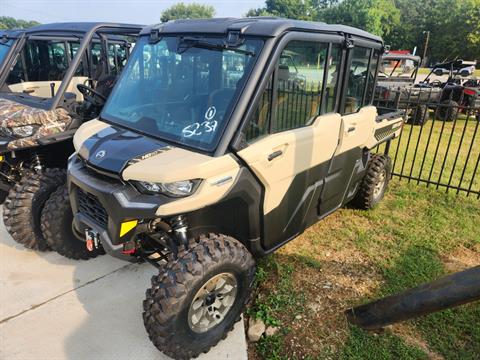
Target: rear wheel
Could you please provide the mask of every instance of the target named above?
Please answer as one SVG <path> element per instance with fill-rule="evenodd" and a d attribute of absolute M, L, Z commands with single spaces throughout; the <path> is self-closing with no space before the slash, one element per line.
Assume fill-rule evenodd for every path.
<path fill-rule="evenodd" d="M 387 155 L 379 154 L 374 154 L 369 163 L 366 174 L 361 183 L 357 193 L 352 203 L 357 207 L 363 209 L 370 209 L 376 206 L 381 201 L 388 186 L 388 183 L 391 176 L 391 160 Z"/>
<path fill-rule="evenodd" d="M 63 185 L 56 190 L 46 202 L 41 215 L 41 227 L 43 236 L 46 242 L 51 249 L 68 258 L 77 260 L 81 259 L 86 260 L 105 253 L 102 248 L 96 249 L 92 251 L 88 251 L 84 242 L 80 240 L 74 235 L 72 227 L 73 215 L 70 204 L 67 186 Z"/>
<path fill-rule="evenodd" d="M 190 242 L 189 248 L 180 250 L 177 260 L 172 260 L 160 271 L 159 275 L 152 277 L 152 287 L 147 290 L 143 316 L 145 326 L 151 340 L 159 350 L 176 359 L 189 359 L 207 351 L 225 337 L 239 319 L 242 311 L 249 297 L 254 276 L 255 267 L 253 257 L 241 243 L 230 237 L 223 235 L 210 234 L 209 236 L 201 236 L 198 240 Z"/>
<path fill-rule="evenodd" d="M 450 122 L 454 120 L 457 115 L 458 109 L 458 103 L 452 100 L 443 100 L 439 106 L 437 113 L 438 118 L 443 121 L 447 121 Z"/>
<path fill-rule="evenodd" d="M 25 172 L 19 182 L 10 190 L 4 205 L 3 214 L 3 219 L 7 230 L 15 241 L 23 245 L 28 248 L 44 251 L 49 248 L 42 234 L 40 224 L 41 213 L 46 201 L 50 196 L 58 187 L 66 182 L 66 171 L 58 168 L 50 168 L 38 173 L 31 171 Z"/>

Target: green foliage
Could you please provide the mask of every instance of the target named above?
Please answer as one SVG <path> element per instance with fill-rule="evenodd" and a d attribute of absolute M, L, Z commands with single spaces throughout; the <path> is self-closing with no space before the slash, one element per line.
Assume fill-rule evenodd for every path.
<path fill-rule="evenodd" d="M 293 288 L 292 281 L 292 277 L 294 270 L 294 264 L 283 264 L 275 261 L 272 256 L 258 263 L 256 275 L 256 285 L 261 287 L 264 282 L 268 281 L 269 274 L 276 273 L 278 278 L 275 289 L 271 291 L 265 296 L 260 296 L 256 299 L 254 304 L 248 309 L 248 315 L 262 320 L 268 326 L 277 326 L 281 325 L 276 314 L 287 312 L 294 318 L 297 314 L 302 312 L 305 301 L 304 295 L 297 290 Z"/>
<path fill-rule="evenodd" d="M 360 28 L 383 37 L 386 43 L 392 46 L 392 49 L 406 49 L 412 51 L 417 46 L 418 54 L 422 55 L 425 42 L 425 32 L 430 31 L 430 40 L 427 52 L 427 58 L 432 62 L 439 62 L 447 59 L 460 58 L 468 60 L 477 59 L 480 63 L 480 0 L 443 0 L 429 1 L 405 0 L 266 0 L 264 7 L 250 10 L 246 16 L 263 16 L 270 15 L 295 19 L 319 21 L 348 25 Z"/>
<path fill-rule="evenodd" d="M 321 20 L 331 23 L 338 23 L 352 26 L 363 29 L 372 33 L 385 37 L 390 35 L 396 28 L 400 26 L 400 11 L 396 8 L 393 0 L 344 0 L 336 6 L 327 8 L 319 15 Z"/>
<path fill-rule="evenodd" d="M 266 0 L 265 7 L 257 9 L 253 9 L 248 12 L 246 16 L 275 16 L 293 19 L 308 20 L 314 20 L 316 16 L 316 10 L 314 0 Z"/>
<path fill-rule="evenodd" d="M 180 2 L 163 11 L 161 15 L 161 21 L 166 22 L 170 20 L 181 19 L 189 19 L 208 18 L 212 18 L 215 14 L 215 10 L 213 6 L 195 3 L 187 4 Z"/>
<path fill-rule="evenodd" d="M 257 344 L 256 348 L 258 352 L 262 359 L 271 360 L 287 360 L 288 358 L 282 355 L 282 350 L 284 339 L 280 334 L 276 334 L 268 337 L 262 337 Z"/>
<path fill-rule="evenodd" d="M 40 24 L 39 22 L 31 20 L 29 21 L 20 19 L 16 19 L 11 17 L 4 16 L 0 16 L 0 29 L 23 29 L 32 27 Z"/>

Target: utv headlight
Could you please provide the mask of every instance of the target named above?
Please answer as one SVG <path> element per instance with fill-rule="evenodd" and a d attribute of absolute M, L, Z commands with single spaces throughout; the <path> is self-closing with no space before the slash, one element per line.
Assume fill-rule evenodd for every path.
<path fill-rule="evenodd" d="M 38 126 L 32 125 L 23 125 L 25 126 L 12 127 L 11 132 L 17 137 L 18 137 L 22 138 L 31 136 L 38 130 Z"/>
<path fill-rule="evenodd" d="M 200 180 L 185 180 L 183 181 L 179 181 L 168 183 L 158 183 L 152 182 L 136 181 L 135 183 L 140 191 L 144 193 L 151 194 L 164 194 L 171 197 L 185 197 L 190 195 L 194 193 L 200 182 Z"/>

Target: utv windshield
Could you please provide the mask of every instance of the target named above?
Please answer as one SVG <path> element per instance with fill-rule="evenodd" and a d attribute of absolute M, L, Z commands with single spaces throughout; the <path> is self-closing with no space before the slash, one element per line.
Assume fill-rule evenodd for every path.
<path fill-rule="evenodd" d="M 12 38 L 5 41 L 2 41 L 2 39 L 0 39 L 0 63 L 3 62 L 10 49 L 13 42 Z"/>
<path fill-rule="evenodd" d="M 414 77 L 416 70 L 418 64 L 414 61 L 410 59 L 382 59 L 379 71 L 379 77 L 384 78 L 393 78 L 397 77 L 406 78 L 410 78 Z"/>
<path fill-rule="evenodd" d="M 125 69 L 102 112 L 101 117 L 106 120 L 149 135 L 177 143 L 207 151 L 214 150 L 223 131 L 226 126 L 231 112 L 237 99 L 240 94 L 263 44 L 263 40 L 247 38 L 240 46 L 233 48 L 226 48 L 223 37 L 190 37 L 168 36 L 162 38 L 156 43 L 149 43 L 149 38 L 145 36 L 138 41 Z"/>

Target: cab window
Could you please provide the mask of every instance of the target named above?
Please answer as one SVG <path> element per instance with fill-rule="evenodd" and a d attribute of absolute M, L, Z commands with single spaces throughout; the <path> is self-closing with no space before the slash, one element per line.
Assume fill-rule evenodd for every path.
<path fill-rule="evenodd" d="M 330 55 L 327 61 L 328 68 L 325 89 L 325 103 L 324 112 L 329 113 L 334 112 L 337 98 L 338 86 L 338 81 L 341 68 L 342 49 L 339 44 L 333 44 L 332 46 Z"/>
<path fill-rule="evenodd" d="M 68 54 L 65 46 L 65 42 L 61 41 L 57 42 L 53 41 L 37 40 L 28 40 L 23 49 L 7 79 L 7 85 L 30 81 L 58 81 L 62 80 L 68 67 Z"/>
<path fill-rule="evenodd" d="M 245 131 L 245 139 L 248 144 L 259 138 L 269 133 L 270 121 L 271 117 L 272 95 L 272 85 L 273 81 L 271 75 L 266 87 L 261 94 L 259 102 L 256 106 L 253 114 L 248 122 L 247 127 Z"/>
<path fill-rule="evenodd" d="M 108 59 L 111 73 L 116 75 L 120 73 L 126 63 L 127 58 L 127 54 L 128 48 L 123 44 L 114 44 L 110 43 L 108 46 Z"/>
<path fill-rule="evenodd" d="M 348 74 L 347 87 L 346 92 L 344 114 L 355 113 L 363 106 L 363 100 L 369 69 L 369 64 L 371 49 L 362 47 L 355 47 L 352 52 L 351 62 Z"/>
<path fill-rule="evenodd" d="M 368 80 L 365 99 L 365 105 L 371 105 L 373 98 L 375 87 L 376 76 L 378 61 L 379 63 L 380 52 L 377 48 L 374 52 L 372 59 L 369 66 L 368 77 L 367 81 Z"/>
<path fill-rule="evenodd" d="M 291 41 L 282 52 L 277 67 L 277 75 L 276 88 L 277 98 L 275 110 L 276 114 L 276 118 L 273 124 L 273 132 L 277 132 L 302 127 L 311 123 L 320 113 L 320 104 L 328 44 L 315 42 L 299 41 Z"/>

